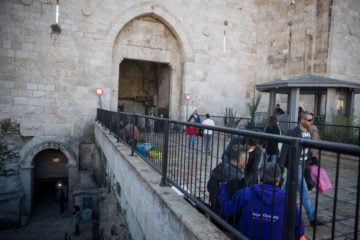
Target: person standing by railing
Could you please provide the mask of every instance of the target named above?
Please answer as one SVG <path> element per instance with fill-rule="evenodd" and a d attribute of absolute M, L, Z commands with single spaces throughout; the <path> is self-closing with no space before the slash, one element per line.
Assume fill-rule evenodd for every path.
<path fill-rule="evenodd" d="M 211 151 L 211 142 L 213 130 L 204 128 L 203 137 L 205 144 L 205 151 L 209 154 Z M 211 119 L 209 113 L 206 114 L 206 119 L 204 120 L 202 124 L 204 125 L 211 126 L 215 126 L 215 124 L 214 120 Z"/>
<path fill-rule="evenodd" d="M 196 127 L 190 126 L 186 126 L 186 136 L 188 136 L 188 146 L 189 150 L 194 150 L 197 144 L 197 140 L 198 130 Z M 193 117 L 192 116 L 189 120 L 190 123 L 195 123 L 195 118 Z"/>

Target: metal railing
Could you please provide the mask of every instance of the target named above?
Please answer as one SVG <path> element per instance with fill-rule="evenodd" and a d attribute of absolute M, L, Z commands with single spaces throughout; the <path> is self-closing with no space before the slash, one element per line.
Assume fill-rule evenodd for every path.
<path fill-rule="evenodd" d="M 326 124 L 319 121 L 314 121 L 315 125 L 318 127 L 320 136 L 322 140 L 340 143 L 359 145 L 360 147 L 360 126 L 350 126 L 330 124 Z M 239 121 L 235 128 L 240 129 L 248 129 L 253 128 L 260 130 L 264 130 L 266 126 L 266 122 L 264 117 L 259 117 L 259 119 L 256 119 L 254 127 L 249 127 L 250 118 L 246 117 L 238 117 L 235 119 Z M 297 123 L 293 122 L 279 120 L 279 126 L 282 130 L 284 135 L 288 130 L 293 128 Z M 211 118 L 214 120 L 217 126 L 224 126 L 224 118 L 226 117 L 220 116 L 212 116 Z M 259 113 L 260 116 L 265 115 L 265 113 Z M 204 116 L 201 117 L 205 120 Z"/>
<path fill-rule="evenodd" d="M 275 141 L 292 146 L 292 150 L 288 156 L 292 158 L 284 175 L 286 179 L 286 205 L 284 219 L 284 226 L 283 239 L 294 239 L 295 213 L 297 201 L 297 173 L 299 169 L 298 158 L 303 147 L 318 149 L 318 166 L 326 169 L 333 184 L 333 189 L 321 195 L 318 190 L 312 191 L 310 195 L 315 207 L 315 217 L 327 219 L 326 228 L 331 232 L 326 232 L 325 236 L 322 235 L 324 231 L 318 231 L 318 227 L 306 227 L 306 239 L 332 239 L 342 234 L 350 238 L 358 239 L 359 233 L 360 171 L 360 146 L 321 141 L 316 141 L 301 139 L 285 136 L 271 135 L 260 132 L 239 129 L 219 127 L 213 127 L 166 119 L 135 114 L 121 113 L 98 109 L 97 116 L 97 121 L 108 130 L 110 134 L 115 135 L 119 141 L 123 141 L 120 136 L 120 132 L 128 122 L 137 126 L 141 133 L 136 145 L 130 145 L 133 154 L 135 152 L 156 171 L 162 176 L 160 184 L 164 186 L 170 185 L 180 191 L 191 204 L 207 216 L 216 224 L 230 235 L 239 239 L 248 239 L 231 224 L 212 210 L 207 185 L 212 170 L 223 161 L 222 156 L 230 141 L 235 137 L 255 138 L 260 142 Z M 205 138 L 197 136 L 194 140 L 185 134 L 188 127 L 212 130 L 210 151 L 206 151 Z M 344 228 L 344 220 L 347 224 L 346 232 Z"/>

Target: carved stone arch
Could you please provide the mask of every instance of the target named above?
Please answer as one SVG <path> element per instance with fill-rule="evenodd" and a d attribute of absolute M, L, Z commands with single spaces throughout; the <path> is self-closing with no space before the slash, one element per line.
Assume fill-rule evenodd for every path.
<path fill-rule="evenodd" d="M 122 28 L 129 22 L 134 19 L 141 16 L 146 15 L 151 15 L 157 18 L 163 22 L 173 33 L 179 41 L 181 47 L 183 52 L 183 62 L 188 61 L 193 61 L 193 50 L 191 46 L 191 41 L 182 25 L 180 20 L 174 15 L 172 15 L 162 6 L 157 3 L 151 2 L 146 2 L 134 6 L 125 10 L 121 13 L 118 16 L 111 24 L 111 28 L 107 37 L 106 42 L 107 46 L 106 49 L 112 49 L 116 40 L 117 36 Z"/>
<path fill-rule="evenodd" d="M 59 150 L 66 156 L 68 161 L 68 165 L 73 166 L 78 164 L 76 154 L 68 143 L 68 139 L 57 137 L 43 137 L 39 138 L 34 138 L 21 149 L 20 154 L 21 161 L 20 168 L 31 168 L 33 165 L 33 160 L 36 155 L 40 152 L 44 150 L 49 149 Z"/>
<path fill-rule="evenodd" d="M 193 61 L 194 53 L 191 45 L 191 41 L 182 23 L 176 16 L 172 14 L 164 7 L 157 3 L 147 2 L 136 5 L 125 10 L 119 14 L 112 23 L 106 38 L 106 47 L 109 56 L 112 56 L 111 81 L 112 89 L 110 99 L 110 109 L 117 111 L 119 90 L 119 64 L 125 59 L 133 59 L 154 62 L 168 63 L 170 68 L 169 97 L 169 118 L 180 119 L 184 109 L 183 102 L 181 97 L 183 93 L 187 75 L 185 74 L 186 64 Z M 132 47 L 120 47 L 119 42 L 124 30 L 129 23 L 142 17 L 151 17 L 162 23 L 172 34 L 178 45 L 178 51 L 179 55 L 178 60 L 172 57 L 170 52 L 168 55 L 159 53 L 156 48 L 144 48 L 142 52 L 139 47 L 136 52 Z"/>
<path fill-rule="evenodd" d="M 25 196 L 24 198 L 23 207 L 26 215 L 30 216 L 32 208 L 33 180 L 33 161 L 36 155 L 40 152 L 47 149 L 55 149 L 60 151 L 67 157 L 68 163 L 68 168 L 69 178 L 68 182 L 69 186 L 69 191 L 71 191 L 74 180 L 74 173 L 76 168 L 78 164 L 78 154 L 73 148 L 77 144 L 70 145 L 70 138 L 66 137 L 35 137 L 23 147 L 20 151 L 20 176 L 24 191 Z M 69 202 L 72 202 L 72 197 L 73 196 L 69 195 Z"/>

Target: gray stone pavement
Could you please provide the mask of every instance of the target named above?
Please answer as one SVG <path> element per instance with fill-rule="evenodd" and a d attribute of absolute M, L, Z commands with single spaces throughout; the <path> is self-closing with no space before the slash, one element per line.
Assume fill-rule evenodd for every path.
<path fill-rule="evenodd" d="M 71 214 L 70 210 L 60 213 L 59 208 L 57 202 L 48 200 L 50 201 L 44 203 L 40 206 L 34 210 L 33 217 L 29 221 L 27 226 L 14 229 L 0 230 L 0 240 L 65 240 L 65 233 L 69 234 L 72 240 L 89 240 L 93 239 L 92 234 L 92 222 L 84 222 L 80 224 L 80 230 L 81 234 L 78 236 L 73 236 L 72 234 L 74 231 L 74 227 L 71 222 Z"/>
<path fill-rule="evenodd" d="M 65 233 L 70 235 L 71 240 L 89 240 L 96 239 L 127 240 L 132 240 L 124 218 L 121 213 L 121 209 L 116 202 L 113 192 L 108 193 L 105 189 L 100 189 L 101 212 L 100 229 L 101 235 L 97 238 L 93 238 L 93 222 L 80 222 L 80 236 L 73 236 L 74 227 L 71 222 L 71 215 L 70 210 L 63 213 L 59 213 L 59 208 L 57 202 L 49 200 L 34 210 L 33 216 L 29 221 L 27 226 L 15 229 L 0 230 L 0 240 L 65 240 Z"/>
<path fill-rule="evenodd" d="M 316 190 L 312 190 L 310 194 L 311 200 L 314 206 L 316 206 L 316 197 L 318 197 L 317 210 L 318 219 L 325 223 L 325 224 L 314 229 L 309 225 L 304 208 L 302 208 L 302 214 L 306 228 L 306 235 L 307 239 L 337 239 L 345 240 L 350 239 L 360 239 L 360 232 L 354 233 L 356 213 L 356 198 L 359 193 L 357 191 L 357 187 L 359 162 L 359 158 L 350 158 L 345 156 L 341 156 L 339 161 L 338 182 L 337 190 L 336 187 L 335 177 L 336 179 L 337 160 L 329 154 L 323 154 L 321 166 L 322 168 L 326 169 L 333 186 L 331 190 L 321 194 L 317 194 Z M 335 195 L 335 191 L 337 195 L 336 200 L 334 202 Z M 333 238 L 331 236 L 334 230 L 334 234 Z"/>

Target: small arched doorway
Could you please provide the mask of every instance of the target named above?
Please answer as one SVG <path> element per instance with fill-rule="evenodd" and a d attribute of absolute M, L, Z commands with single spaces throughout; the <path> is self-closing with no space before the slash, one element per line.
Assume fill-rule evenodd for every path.
<path fill-rule="evenodd" d="M 40 215 L 43 217 L 44 215 L 49 216 L 57 215 L 62 212 L 64 212 L 66 206 L 68 193 L 68 158 L 60 150 L 52 149 L 45 149 L 36 154 L 33 160 L 33 202 L 33 217 Z M 62 209 L 60 209 L 60 203 L 63 202 Z M 63 190 L 63 196 L 61 193 Z"/>
<path fill-rule="evenodd" d="M 71 203 L 73 199 L 71 193 L 73 189 L 77 171 L 78 171 L 78 156 L 75 152 L 76 145 L 69 145 L 70 138 L 49 137 L 35 137 L 20 150 L 21 163 L 20 176 L 24 191 L 25 196 L 22 208 L 24 209 L 24 215 L 29 216 L 33 216 L 33 207 L 42 203 L 36 196 L 32 196 L 45 188 L 51 188 L 49 192 L 51 196 L 51 191 L 55 191 L 51 183 L 48 185 L 44 182 L 54 182 L 61 179 L 63 180 L 67 179 L 67 191 L 68 195 L 67 198 L 69 203 Z M 57 158 L 63 158 L 60 169 L 62 170 L 58 172 L 57 165 L 53 163 L 58 161 Z M 44 167 L 40 167 L 41 163 L 45 165 Z M 35 199 L 36 204 L 32 204 Z M 37 178 L 37 182 L 35 183 L 35 178 Z M 43 173 L 39 173 L 44 169 Z M 56 202 L 53 203 L 56 207 Z"/>

